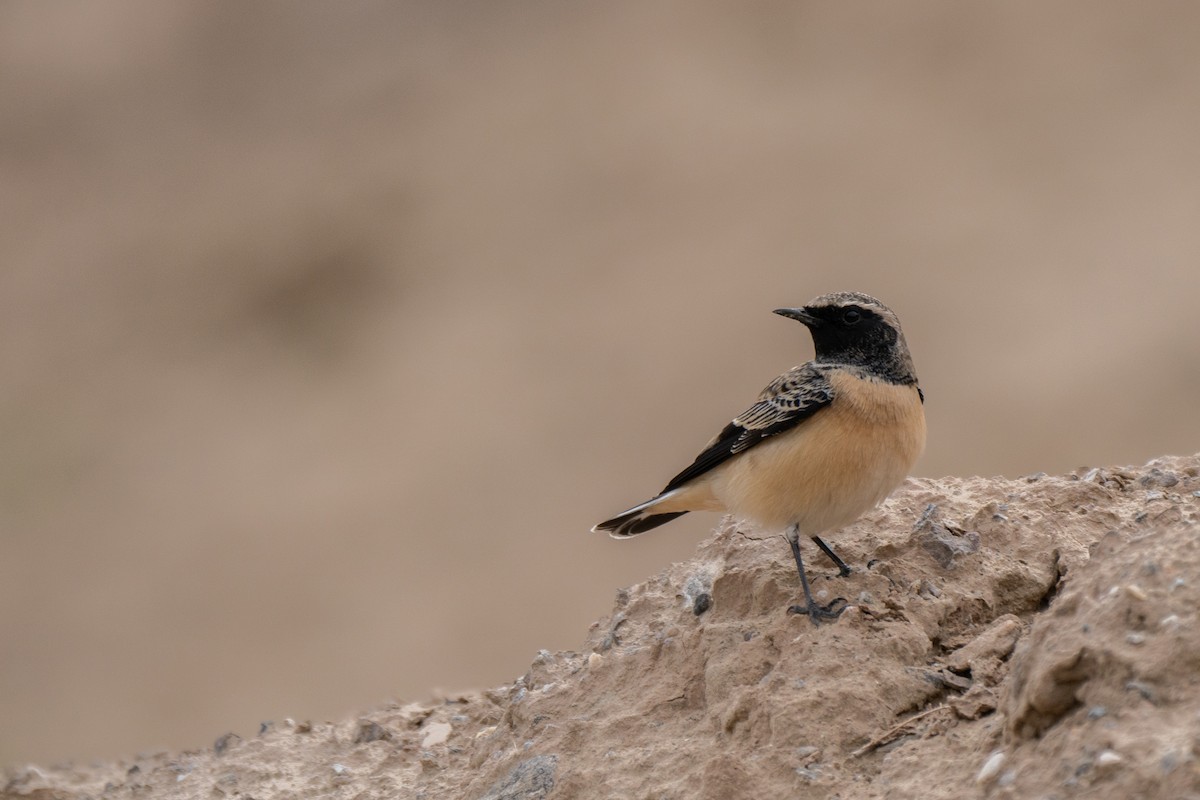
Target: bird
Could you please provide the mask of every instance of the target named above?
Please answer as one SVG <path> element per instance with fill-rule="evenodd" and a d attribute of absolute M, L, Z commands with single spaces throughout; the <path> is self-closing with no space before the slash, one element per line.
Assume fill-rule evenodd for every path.
<path fill-rule="evenodd" d="M 819 296 L 802 307 L 778 308 L 773 312 L 801 323 L 811 332 L 815 358 L 780 374 L 760 394 L 755 402 L 731 420 L 659 494 L 592 527 L 620 540 L 639 535 L 692 511 L 715 511 L 750 520 L 768 530 L 784 530 L 800 580 L 805 603 L 789 606 L 789 613 L 806 615 L 815 626 L 838 617 L 847 605 L 842 597 L 822 607 L 813 600 L 799 545 L 801 534 L 807 535 L 832 560 L 843 578 L 852 571 L 819 535 L 846 526 L 885 499 L 906 477 L 925 447 L 924 395 L 897 315 L 876 298 L 859 292 L 837 292 Z"/>

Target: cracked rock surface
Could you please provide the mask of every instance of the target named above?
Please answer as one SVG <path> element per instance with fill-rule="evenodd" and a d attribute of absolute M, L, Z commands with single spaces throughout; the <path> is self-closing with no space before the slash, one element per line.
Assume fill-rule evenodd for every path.
<path fill-rule="evenodd" d="M 838 621 L 818 627 L 785 611 L 800 595 L 784 538 L 726 521 L 692 558 L 618 594 L 611 615 L 593 624 L 580 652 L 538 653 L 526 675 L 511 684 L 422 704 L 390 704 L 341 723 L 278 723 L 245 738 L 227 734 L 206 751 L 150 754 L 98 766 L 11 767 L 0 778 L 0 798 L 256 797 L 437 798 L 753 798 L 1200 797 L 1200 457 L 1172 457 L 1137 468 L 1084 469 L 1059 477 L 911 479 L 883 506 L 827 540 L 855 570 L 844 579 L 804 540 L 818 601 L 844 597 L 850 605 Z"/>

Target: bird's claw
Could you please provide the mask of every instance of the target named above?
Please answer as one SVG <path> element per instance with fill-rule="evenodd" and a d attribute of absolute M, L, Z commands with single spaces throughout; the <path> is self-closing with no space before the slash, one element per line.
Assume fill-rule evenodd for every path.
<path fill-rule="evenodd" d="M 808 616 L 813 625 L 819 625 L 823 622 L 835 620 L 844 612 L 848 605 L 847 599 L 838 597 L 825 606 L 821 606 L 812 601 L 807 605 L 793 605 L 788 608 L 788 613 Z"/>

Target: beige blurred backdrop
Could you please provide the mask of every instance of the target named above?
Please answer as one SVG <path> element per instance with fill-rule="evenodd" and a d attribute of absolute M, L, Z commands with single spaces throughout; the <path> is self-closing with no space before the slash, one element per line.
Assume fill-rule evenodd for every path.
<path fill-rule="evenodd" d="M 927 395 L 930 438 L 918 474 L 1015 474 L 1119 463 L 1200 450 L 1200 5 L 1192 3 L 1018 2 L 245 3 L 30 0 L 0 7 L 0 764 L 108 757 L 160 747 L 202 747 L 230 729 L 248 737 L 264 719 L 338 718 L 381 702 L 512 681 L 540 648 L 575 649 L 617 590 L 689 555 L 717 518 L 699 514 L 626 544 L 586 532 L 594 522 L 652 494 L 777 372 L 812 356 L 807 332 L 769 311 L 847 288 L 876 294 L 901 314 Z"/>

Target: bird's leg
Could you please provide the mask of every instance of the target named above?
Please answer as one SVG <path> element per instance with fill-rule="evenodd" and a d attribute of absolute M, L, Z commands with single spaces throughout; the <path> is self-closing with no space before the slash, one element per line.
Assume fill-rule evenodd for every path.
<path fill-rule="evenodd" d="M 851 568 L 818 536 L 812 536 L 811 539 L 830 559 L 837 566 L 840 577 L 848 577 L 852 572 Z"/>
<path fill-rule="evenodd" d="M 799 526 L 794 524 L 787 529 L 786 538 L 791 548 L 796 564 L 806 602 L 805 606 L 795 605 L 788 608 L 788 613 L 805 614 L 815 626 L 825 620 L 836 619 L 846 607 L 846 602 L 844 598 L 837 598 L 828 605 L 823 607 L 818 605 L 813 598 L 810 589 L 803 564 L 799 546 Z"/>

